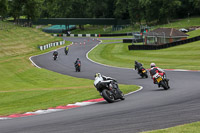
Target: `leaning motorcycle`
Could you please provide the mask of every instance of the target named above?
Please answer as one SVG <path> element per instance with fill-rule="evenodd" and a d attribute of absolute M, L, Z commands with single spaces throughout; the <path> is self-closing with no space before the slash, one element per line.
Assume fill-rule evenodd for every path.
<path fill-rule="evenodd" d="M 158 87 L 163 87 L 164 89 L 165 90 L 171 89 L 170 88 L 169 83 L 169 79 L 166 78 L 166 75 L 161 76 L 159 73 L 156 73 L 153 77 L 156 81 L 158 85 Z"/>
<path fill-rule="evenodd" d="M 118 86 L 117 81 L 113 81 L 108 84 L 108 85 L 101 88 L 100 87 L 100 91 L 99 89 L 101 95 L 108 103 L 112 103 L 119 99 L 123 100 L 125 99 L 124 95 L 121 91 Z"/>
<path fill-rule="evenodd" d="M 77 62 L 79 63 L 75 63 L 75 70 L 76 72 L 80 72 L 81 68 L 81 63 Z"/>

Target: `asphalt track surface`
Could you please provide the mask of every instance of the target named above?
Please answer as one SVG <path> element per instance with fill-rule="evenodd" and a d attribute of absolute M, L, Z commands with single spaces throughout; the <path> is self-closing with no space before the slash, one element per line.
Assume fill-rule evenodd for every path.
<path fill-rule="evenodd" d="M 98 133 L 102 132 L 109 133 L 133 133 L 150 130 L 166 128 L 182 124 L 200 121 L 200 82 L 200 72 L 195 72 L 165 71 L 170 81 L 171 89 L 166 91 L 157 87 L 157 86 L 153 84 L 151 79 L 141 79 L 137 73 L 137 72 L 130 69 L 117 68 L 100 65 L 92 62 L 86 58 L 86 53 L 95 46 L 99 42 L 90 38 L 67 38 L 65 39 L 75 43 L 70 47 L 69 55 L 66 56 L 63 49 L 59 49 L 59 56 L 57 61 L 53 61 L 52 56 L 52 52 L 31 58 L 38 66 L 63 74 L 82 78 L 93 79 L 95 73 L 99 72 L 105 75 L 113 77 L 117 79 L 119 83 L 126 84 L 134 84 L 144 86 L 143 90 L 131 95 L 127 96 L 125 100 L 110 104 L 106 102 L 103 102 L 92 105 L 56 112 L 40 115 L 16 118 L 7 120 L 0 121 L 0 132 L 3 133 Z M 82 62 L 81 73 L 75 72 L 73 64 L 78 56 Z M 86 41 L 86 45 L 80 45 L 80 43 Z"/>

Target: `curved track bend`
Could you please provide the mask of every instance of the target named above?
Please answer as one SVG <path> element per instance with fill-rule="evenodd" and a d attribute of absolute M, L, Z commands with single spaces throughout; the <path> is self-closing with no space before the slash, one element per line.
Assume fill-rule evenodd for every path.
<path fill-rule="evenodd" d="M 160 89 L 155 85 L 153 84 L 151 79 L 141 79 L 135 70 L 128 69 L 109 67 L 93 63 L 86 58 L 86 53 L 100 42 L 93 40 L 90 38 L 64 38 L 75 43 L 70 48 L 69 55 L 66 56 L 63 49 L 59 49 L 59 56 L 57 61 L 53 61 L 52 56 L 52 52 L 33 57 L 32 60 L 40 67 L 63 74 L 81 78 L 93 79 L 94 74 L 97 72 L 116 78 L 121 84 L 134 84 L 144 86 L 143 90 L 135 94 L 127 96 L 126 100 L 110 104 L 103 102 L 96 104 L 62 111 L 46 114 L 34 116 L 17 118 L 13 119 L 0 121 L 0 132 L 3 133 L 58 133 L 97 133 L 101 132 L 110 133 L 119 133 L 124 132 L 129 133 L 133 133 L 150 130 L 170 127 L 191 122 L 200 121 L 200 82 L 200 72 L 186 72 L 166 71 L 167 75 L 170 80 L 171 89 L 167 91 Z M 82 62 L 82 67 L 80 73 L 75 72 L 73 64 L 78 56 Z M 84 40 L 87 44 L 83 44 Z M 79 45 L 81 41 L 82 45 Z"/>

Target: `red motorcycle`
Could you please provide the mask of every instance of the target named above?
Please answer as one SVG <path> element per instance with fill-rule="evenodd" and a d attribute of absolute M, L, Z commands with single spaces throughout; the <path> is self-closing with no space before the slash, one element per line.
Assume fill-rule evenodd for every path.
<path fill-rule="evenodd" d="M 163 87 L 165 91 L 166 90 L 170 89 L 169 83 L 169 79 L 167 79 L 165 73 L 155 73 L 157 74 L 153 75 L 153 79 L 156 83 L 157 85 L 158 83 L 158 87 Z"/>

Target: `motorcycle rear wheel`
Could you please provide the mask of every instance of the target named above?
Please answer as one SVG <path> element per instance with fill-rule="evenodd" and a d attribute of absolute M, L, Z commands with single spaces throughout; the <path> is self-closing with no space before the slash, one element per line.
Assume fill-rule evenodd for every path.
<path fill-rule="evenodd" d="M 161 86 L 165 89 L 163 90 L 168 90 L 169 88 L 167 84 L 163 81 L 160 82 Z"/>
<path fill-rule="evenodd" d="M 144 73 L 145 77 L 148 78 L 148 77 L 147 73 Z"/>

